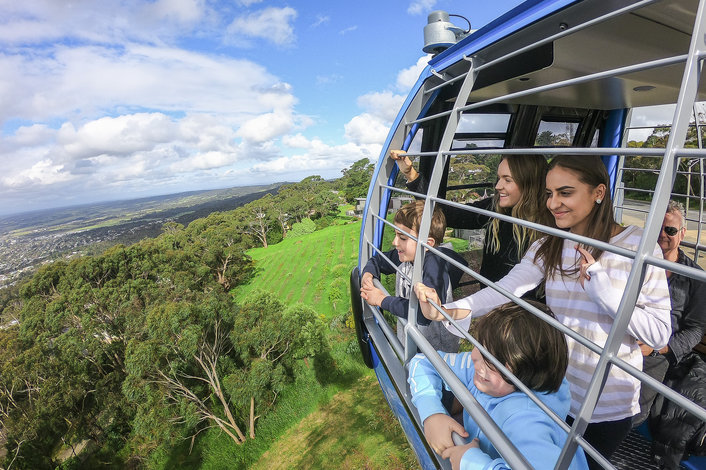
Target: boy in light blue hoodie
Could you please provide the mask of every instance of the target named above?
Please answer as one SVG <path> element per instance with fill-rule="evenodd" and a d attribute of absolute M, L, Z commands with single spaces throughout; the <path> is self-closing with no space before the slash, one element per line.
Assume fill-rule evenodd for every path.
<path fill-rule="evenodd" d="M 568 383 L 564 378 L 568 361 L 565 335 L 516 304 L 508 303 L 497 308 L 477 320 L 473 331 L 476 339 L 496 358 L 502 363 L 547 406 L 564 420 L 569 410 L 570 396 Z M 455 354 L 439 352 L 446 362 L 499 427 L 535 469 L 550 469 L 554 467 L 567 437 L 566 432 L 557 424 L 526 395 L 519 391 L 475 349 L 471 352 Z M 450 458 L 454 470 L 491 470 L 509 469 L 508 465 L 465 410 L 463 427 L 451 417 L 441 403 L 443 381 L 424 354 L 419 354 L 411 360 L 409 379 L 413 403 L 419 412 L 427 441 L 442 458 Z M 570 470 L 583 470 L 588 468 L 583 450 L 579 446 L 570 466 Z M 451 432 L 456 432 L 469 440 L 468 444 L 457 446 L 452 441 Z M 551 312 L 544 304 L 531 303 L 553 317 Z"/>

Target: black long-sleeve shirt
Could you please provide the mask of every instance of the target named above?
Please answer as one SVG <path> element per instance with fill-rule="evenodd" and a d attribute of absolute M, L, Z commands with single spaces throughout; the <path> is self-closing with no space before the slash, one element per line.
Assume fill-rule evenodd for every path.
<path fill-rule="evenodd" d="M 484 239 L 482 260 L 479 273 L 495 283 L 502 278 L 521 260 L 523 253 L 519 253 L 519 248 L 513 234 L 513 224 L 505 221 L 499 221 L 498 234 L 499 248 L 496 253 L 491 247 L 491 234 L 489 229 L 486 230 Z M 492 218 L 459 208 L 440 204 L 446 218 L 447 226 L 460 229 L 485 229 Z M 411 192 L 426 193 L 428 186 L 427 180 L 421 174 L 414 180 L 407 183 L 407 187 Z M 493 211 L 493 198 L 486 198 L 466 205 L 481 209 Z"/>

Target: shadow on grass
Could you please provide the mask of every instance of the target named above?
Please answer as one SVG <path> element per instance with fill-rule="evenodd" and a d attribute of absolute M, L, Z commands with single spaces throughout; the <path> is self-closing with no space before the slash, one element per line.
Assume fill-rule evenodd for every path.
<path fill-rule="evenodd" d="M 314 368 L 316 380 L 323 386 L 332 385 L 337 385 L 344 388 L 350 386 L 363 375 L 363 371 L 358 367 L 346 367 L 347 364 L 340 364 L 333 356 L 330 351 L 327 351 L 317 356 L 314 362 Z M 359 362 L 362 364 L 362 357 Z"/>

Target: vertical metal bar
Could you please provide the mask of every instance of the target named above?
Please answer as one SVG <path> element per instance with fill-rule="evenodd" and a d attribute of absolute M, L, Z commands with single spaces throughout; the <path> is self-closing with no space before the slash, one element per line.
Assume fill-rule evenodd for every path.
<path fill-rule="evenodd" d="M 444 153 L 450 149 L 457 127 L 460 113 L 457 109 L 466 103 L 466 99 L 472 90 L 476 74 L 474 70 L 473 61 L 469 61 L 469 70 L 455 99 L 453 111 L 449 116 L 438 150 L 426 195 L 432 194 L 437 195 L 447 157 Z M 428 239 L 435 202 L 428 198 L 425 200 L 424 215 L 419 230 L 412 279 L 412 285 L 422 281 L 422 276 L 424 252 L 421 242 Z M 410 296 L 408 319 L 408 325 L 417 326 L 416 322 L 418 306 L 416 295 L 412 289 Z M 405 364 L 417 353 L 416 344 L 409 339 L 409 326 L 405 330 Z"/>
<path fill-rule="evenodd" d="M 700 253 L 700 249 L 702 230 L 702 225 L 704 221 L 703 215 L 704 203 L 704 193 L 705 195 L 704 186 L 704 178 L 705 174 L 704 169 L 704 160 L 699 158 L 700 178 L 700 189 L 699 212 L 698 222 L 697 227 L 697 231 L 696 244 L 694 254 L 694 261 L 698 264 L 699 257 Z"/>
<path fill-rule="evenodd" d="M 676 151 L 683 147 L 690 119 L 690 110 L 693 105 L 697 93 L 701 67 L 699 54 L 704 48 L 704 34 L 706 30 L 704 23 L 704 0 L 699 3 L 686 63 L 670 133 L 650 210 L 645 225 L 645 230 L 637 250 L 636 255 L 617 314 L 616 318 L 588 388 L 586 396 L 580 408 L 570 432 L 569 437 L 560 457 L 558 466 L 567 465 L 576 450 L 577 444 L 574 440 L 577 434 L 583 434 L 590 419 L 609 371 L 609 357 L 616 355 L 627 327 L 638 296 L 646 268 L 645 257 L 653 252 L 661 227 L 661 222 L 665 213 L 676 174 Z"/>
<path fill-rule="evenodd" d="M 699 168 L 699 203 L 697 229 L 697 233 L 694 251 L 694 260 L 698 265 L 698 261 L 700 253 L 700 248 L 699 248 L 701 239 L 703 215 L 704 191 L 704 161 L 701 157 L 696 162 Z M 699 150 L 703 150 L 703 129 L 696 106 L 695 105 L 693 110 L 697 132 L 698 146 Z"/>
<path fill-rule="evenodd" d="M 622 223 L 624 198 L 625 198 L 624 193 L 625 192 L 623 180 L 624 179 L 625 155 L 621 153 L 618 157 L 616 184 L 614 203 L 614 213 L 616 222 Z M 622 148 L 626 148 L 628 143 L 631 128 L 627 124 L 624 129 L 620 145 Z M 627 123 L 632 124 L 632 119 L 633 109 L 629 108 L 624 122 Z"/>

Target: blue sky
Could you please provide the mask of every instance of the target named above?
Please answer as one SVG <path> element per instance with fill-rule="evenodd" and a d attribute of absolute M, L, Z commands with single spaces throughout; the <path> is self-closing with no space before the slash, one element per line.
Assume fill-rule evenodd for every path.
<path fill-rule="evenodd" d="M 313 173 L 330 179 L 361 158 L 377 159 L 392 119 L 429 57 L 422 53 L 423 30 L 428 12 L 439 9 L 467 17 L 475 30 L 522 2 L 518 0 L 475 2 L 447 0 L 288 2 L 248 0 L 215 1 L 207 0 L 75 0 L 69 3 L 52 0 L 0 1 L 0 215 L 22 211 L 193 190 L 299 180 Z"/>

